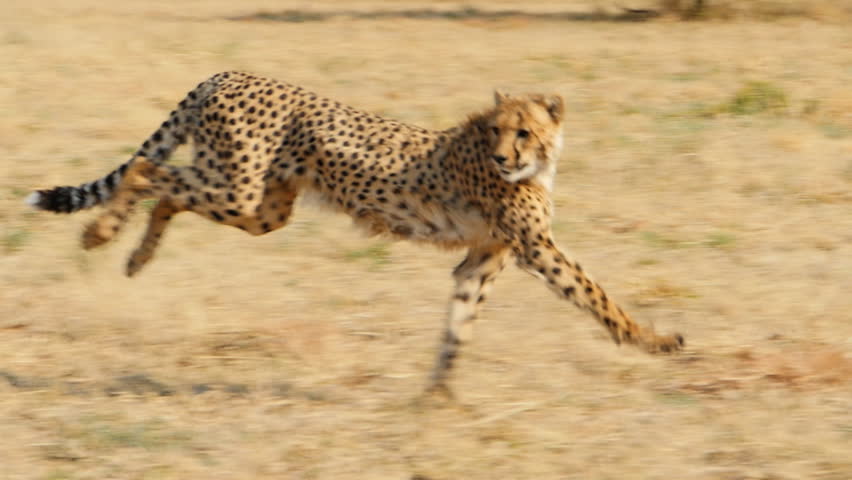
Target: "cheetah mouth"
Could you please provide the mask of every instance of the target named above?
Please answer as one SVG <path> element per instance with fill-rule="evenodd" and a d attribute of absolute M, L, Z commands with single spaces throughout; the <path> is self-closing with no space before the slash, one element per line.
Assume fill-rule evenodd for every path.
<path fill-rule="evenodd" d="M 537 168 L 536 163 L 532 162 L 526 164 L 520 165 L 516 168 L 512 169 L 504 167 L 499 168 L 500 175 L 505 180 L 511 183 L 515 183 L 519 181 L 533 177 L 537 172 Z"/>

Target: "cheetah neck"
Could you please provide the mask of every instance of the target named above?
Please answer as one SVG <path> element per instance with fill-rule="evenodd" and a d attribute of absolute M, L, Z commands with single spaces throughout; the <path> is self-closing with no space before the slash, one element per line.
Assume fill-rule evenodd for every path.
<path fill-rule="evenodd" d="M 561 133 L 556 136 L 554 148 L 551 150 L 546 167 L 537 172 L 533 179 L 540 184 L 549 192 L 553 192 L 554 180 L 556 173 L 556 168 L 557 162 L 561 154 L 563 147 L 563 136 Z"/>

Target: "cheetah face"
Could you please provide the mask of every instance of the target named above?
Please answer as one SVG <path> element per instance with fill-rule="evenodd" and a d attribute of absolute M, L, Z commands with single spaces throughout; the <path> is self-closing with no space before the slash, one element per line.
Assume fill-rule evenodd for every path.
<path fill-rule="evenodd" d="M 496 108 L 489 126 L 493 149 L 491 158 L 502 179 L 513 183 L 528 179 L 537 179 L 550 190 L 556 165 L 562 146 L 562 120 L 564 109 L 564 103 L 561 96 L 529 95 L 514 97 L 495 91 Z"/>

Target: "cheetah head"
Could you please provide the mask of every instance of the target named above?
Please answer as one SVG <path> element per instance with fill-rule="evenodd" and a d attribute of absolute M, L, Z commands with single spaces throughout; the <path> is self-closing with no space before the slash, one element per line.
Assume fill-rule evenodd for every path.
<path fill-rule="evenodd" d="M 503 179 L 512 183 L 528 179 L 539 180 L 546 188 L 551 189 L 557 160 L 561 152 L 562 144 L 562 121 L 564 110 L 564 103 L 562 97 L 558 95 L 547 96 L 538 94 L 518 96 L 510 96 L 498 91 L 495 95 L 496 107 L 488 125 L 493 150 L 491 159 Z"/>

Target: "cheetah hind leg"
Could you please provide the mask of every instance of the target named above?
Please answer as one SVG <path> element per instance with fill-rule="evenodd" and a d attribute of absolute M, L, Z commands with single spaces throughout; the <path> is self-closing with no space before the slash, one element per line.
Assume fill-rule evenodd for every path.
<path fill-rule="evenodd" d="M 128 260 L 126 268 L 126 276 L 132 277 L 141 270 L 144 265 L 153 257 L 154 252 L 159 244 L 163 233 L 174 215 L 186 210 L 177 206 L 167 198 L 161 198 L 150 214 L 150 219 L 146 231 L 138 248 L 133 251 Z"/>
<path fill-rule="evenodd" d="M 82 246 L 86 250 L 101 246 L 113 238 L 119 232 L 126 222 L 136 203 L 149 192 L 152 186 L 150 179 L 156 166 L 143 157 L 135 157 L 123 176 L 120 183 L 109 199 L 107 205 L 107 210 L 90 223 L 84 230 L 82 237 Z"/>
<path fill-rule="evenodd" d="M 237 227 L 253 235 L 261 235 L 283 227 L 289 220 L 298 191 L 287 185 L 273 184 L 266 187 L 260 203 L 250 209 L 254 213 L 225 217 L 221 215 L 217 217 L 193 199 L 199 196 L 196 190 L 184 191 L 175 197 L 173 193 L 161 198 L 151 213 L 148 227 L 138 248 L 133 251 L 127 262 L 126 275 L 131 277 L 138 273 L 153 257 L 155 251 L 169 222 L 175 214 L 186 211 L 194 211 L 205 217 L 218 223 Z M 172 191 L 168 187 L 174 183 L 174 179 L 183 174 L 188 177 L 182 184 L 192 183 L 188 176 L 193 173 L 186 169 L 173 171 L 170 178 L 165 171 L 158 171 L 158 191 Z M 216 192 L 211 198 L 224 197 L 223 192 Z"/>

